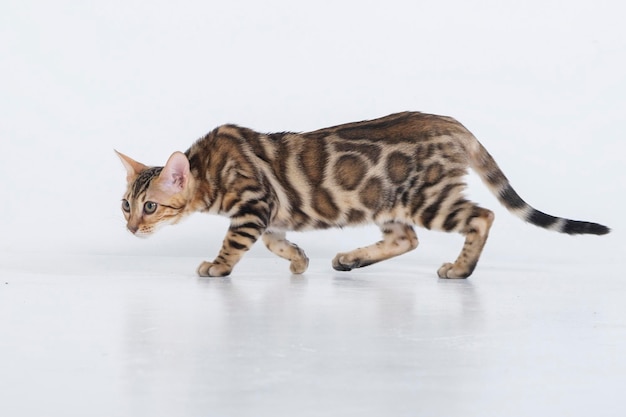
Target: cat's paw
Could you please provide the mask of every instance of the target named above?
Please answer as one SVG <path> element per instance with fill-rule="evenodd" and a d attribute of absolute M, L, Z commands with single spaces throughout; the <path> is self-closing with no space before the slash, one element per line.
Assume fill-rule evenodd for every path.
<path fill-rule="evenodd" d="M 446 279 L 463 279 L 468 277 L 472 273 L 466 271 L 459 268 L 455 268 L 455 265 L 452 263 L 444 263 L 438 270 L 438 274 L 439 278 Z"/>
<path fill-rule="evenodd" d="M 354 260 L 349 259 L 348 255 L 343 253 L 338 253 L 332 261 L 332 266 L 334 270 L 341 271 L 349 271 L 356 267 Z"/>
<path fill-rule="evenodd" d="M 304 273 L 307 269 L 309 264 L 309 258 L 303 255 L 302 257 L 291 261 L 290 264 L 290 271 L 294 274 L 300 274 Z"/>
<path fill-rule="evenodd" d="M 338 253 L 332 261 L 332 265 L 335 270 L 342 271 L 349 271 L 356 268 L 360 268 L 375 264 L 378 260 L 365 259 L 359 256 L 352 253 Z"/>
<path fill-rule="evenodd" d="M 370 264 L 357 257 L 352 256 L 348 253 L 340 253 L 335 256 L 332 262 L 332 266 L 335 270 L 340 271 L 349 271 L 356 268 L 363 267 Z"/>
<path fill-rule="evenodd" d="M 197 270 L 198 275 L 202 277 L 221 277 L 229 275 L 231 272 L 232 268 L 226 265 L 222 264 L 218 264 L 210 262 L 202 262 Z"/>

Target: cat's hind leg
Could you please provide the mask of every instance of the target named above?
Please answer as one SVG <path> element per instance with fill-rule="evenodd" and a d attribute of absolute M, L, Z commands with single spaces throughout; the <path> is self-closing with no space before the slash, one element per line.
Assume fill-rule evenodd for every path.
<path fill-rule="evenodd" d="M 441 266 L 438 271 L 439 278 L 466 278 L 470 276 L 474 269 L 479 259 L 487 239 L 490 228 L 494 220 L 494 215 L 492 211 L 473 205 L 465 210 L 461 209 L 448 215 L 446 223 L 456 221 L 455 216 L 467 212 L 465 221 L 459 223 L 461 227 L 460 231 L 465 237 L 464 245 L 459 255 L 454 263 L 446 263 Z"/>
<path fill-rule="evenodd" d="M 345 253 L 338 253 L 332 262 L 333 268 L 340 271 L 348 271 L 355 268 L 364 267 L 402 254 L 414 249 L 418 246 L 418 239 L 412 226 L 406 224 L 394 222 L 390 222 L 381 225 L 380 227 L 383 234 L 383 240 L 369 246 L 361 248 Z"/>
<path fill-rule="evenodd" d="M 275 254 L 290 261 L 290 269 L 293 274 L 300 274 L 305 272 L 308 267 L 309 261 L 304 251 L 296 245 L 285 239 L 285 232 L 274 232 L 266 231 L 262 236 L 263 241 L 268 249 Z"/>

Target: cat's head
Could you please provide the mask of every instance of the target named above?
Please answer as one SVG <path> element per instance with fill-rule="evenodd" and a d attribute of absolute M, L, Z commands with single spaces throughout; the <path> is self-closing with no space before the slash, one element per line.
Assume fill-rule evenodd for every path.
<path fill-rule="evenodd" d="M 116 151 L 127 171 L 127 190 L 122 200 L 122 210 L 127 222 L 127 229 L 137 237 L 147 237 L 163 225 L 176 223 L 184 217 L 191 195 L 191 184 L 193 180 L 190 174 L 189 161 L 183 153 L 179 152 L 172 154 L 164 167 L 149 167 L 134 160 Z"/>

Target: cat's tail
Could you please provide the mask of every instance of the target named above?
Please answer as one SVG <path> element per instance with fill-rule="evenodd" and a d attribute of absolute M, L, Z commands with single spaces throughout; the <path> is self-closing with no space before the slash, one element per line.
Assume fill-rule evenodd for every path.
<path fill-rule="evenodd" d="M 610 232 L 610 228 L 597 223 L 573 220 L 553 216 L 537 210 L 524 201 L 513 188 L 510 183 L 493 158 L 474 136 L 468 145 L 470 157 L 470 165 L 477 173 L 490 190 L 509 211 L 527 222 L 543 228 L 569 234 L 588 234 L 603 235 Z"/>

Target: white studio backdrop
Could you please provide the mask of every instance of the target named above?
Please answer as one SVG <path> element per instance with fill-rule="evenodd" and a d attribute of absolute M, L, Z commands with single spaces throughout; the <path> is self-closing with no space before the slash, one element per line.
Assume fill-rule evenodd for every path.
<path fill-rule="evenodd" d="M 127 233 L 119 205 L 125 185 L 125 172 L 113 152 L 115 148 L 148 165 L 162 165 L 173 150 L 182 150 L 219 124 L 235 123 L 263 131 L 303 131 L 410 110 L 450 115 L 465 123 L 491 152 L 520 194 L 535 207 L 551 214 L 604 223 L 615 230 L 610 236 L 573 238 L 536 229 L 509 215 L 474 177 L 470 177 L 471 197 L 495 211 L 497 218 L 486 253 L 493 259 L 580 260 L 580 256 L 619 262 L 624 249 L 624 126 L 626 111 L 626 35 L 622 22 L 626 7 L 621 1 L 386 1 L 285 1 L 174 2 L 110 1 L 105 2 L 4 0 L 0 6 L 0 196 L 0 250 L 4 252 L 44 252 L 77 254 L 186 255 L 211 258 L 219 248 L 228 220 L 200 214 L 143 242 Z M 375 227 L 355 230 L 314 232 L 293 237 L 312 256 L 331 258 L 335 252 L 366 244 L 379 237 Z M 441 250 L 450 258 L 460 250 L 461 238 L 418 230 L 427 259 L 448 260 L 433 252 Z M 251 256 L 270 256 L 259 244 Z"/>

